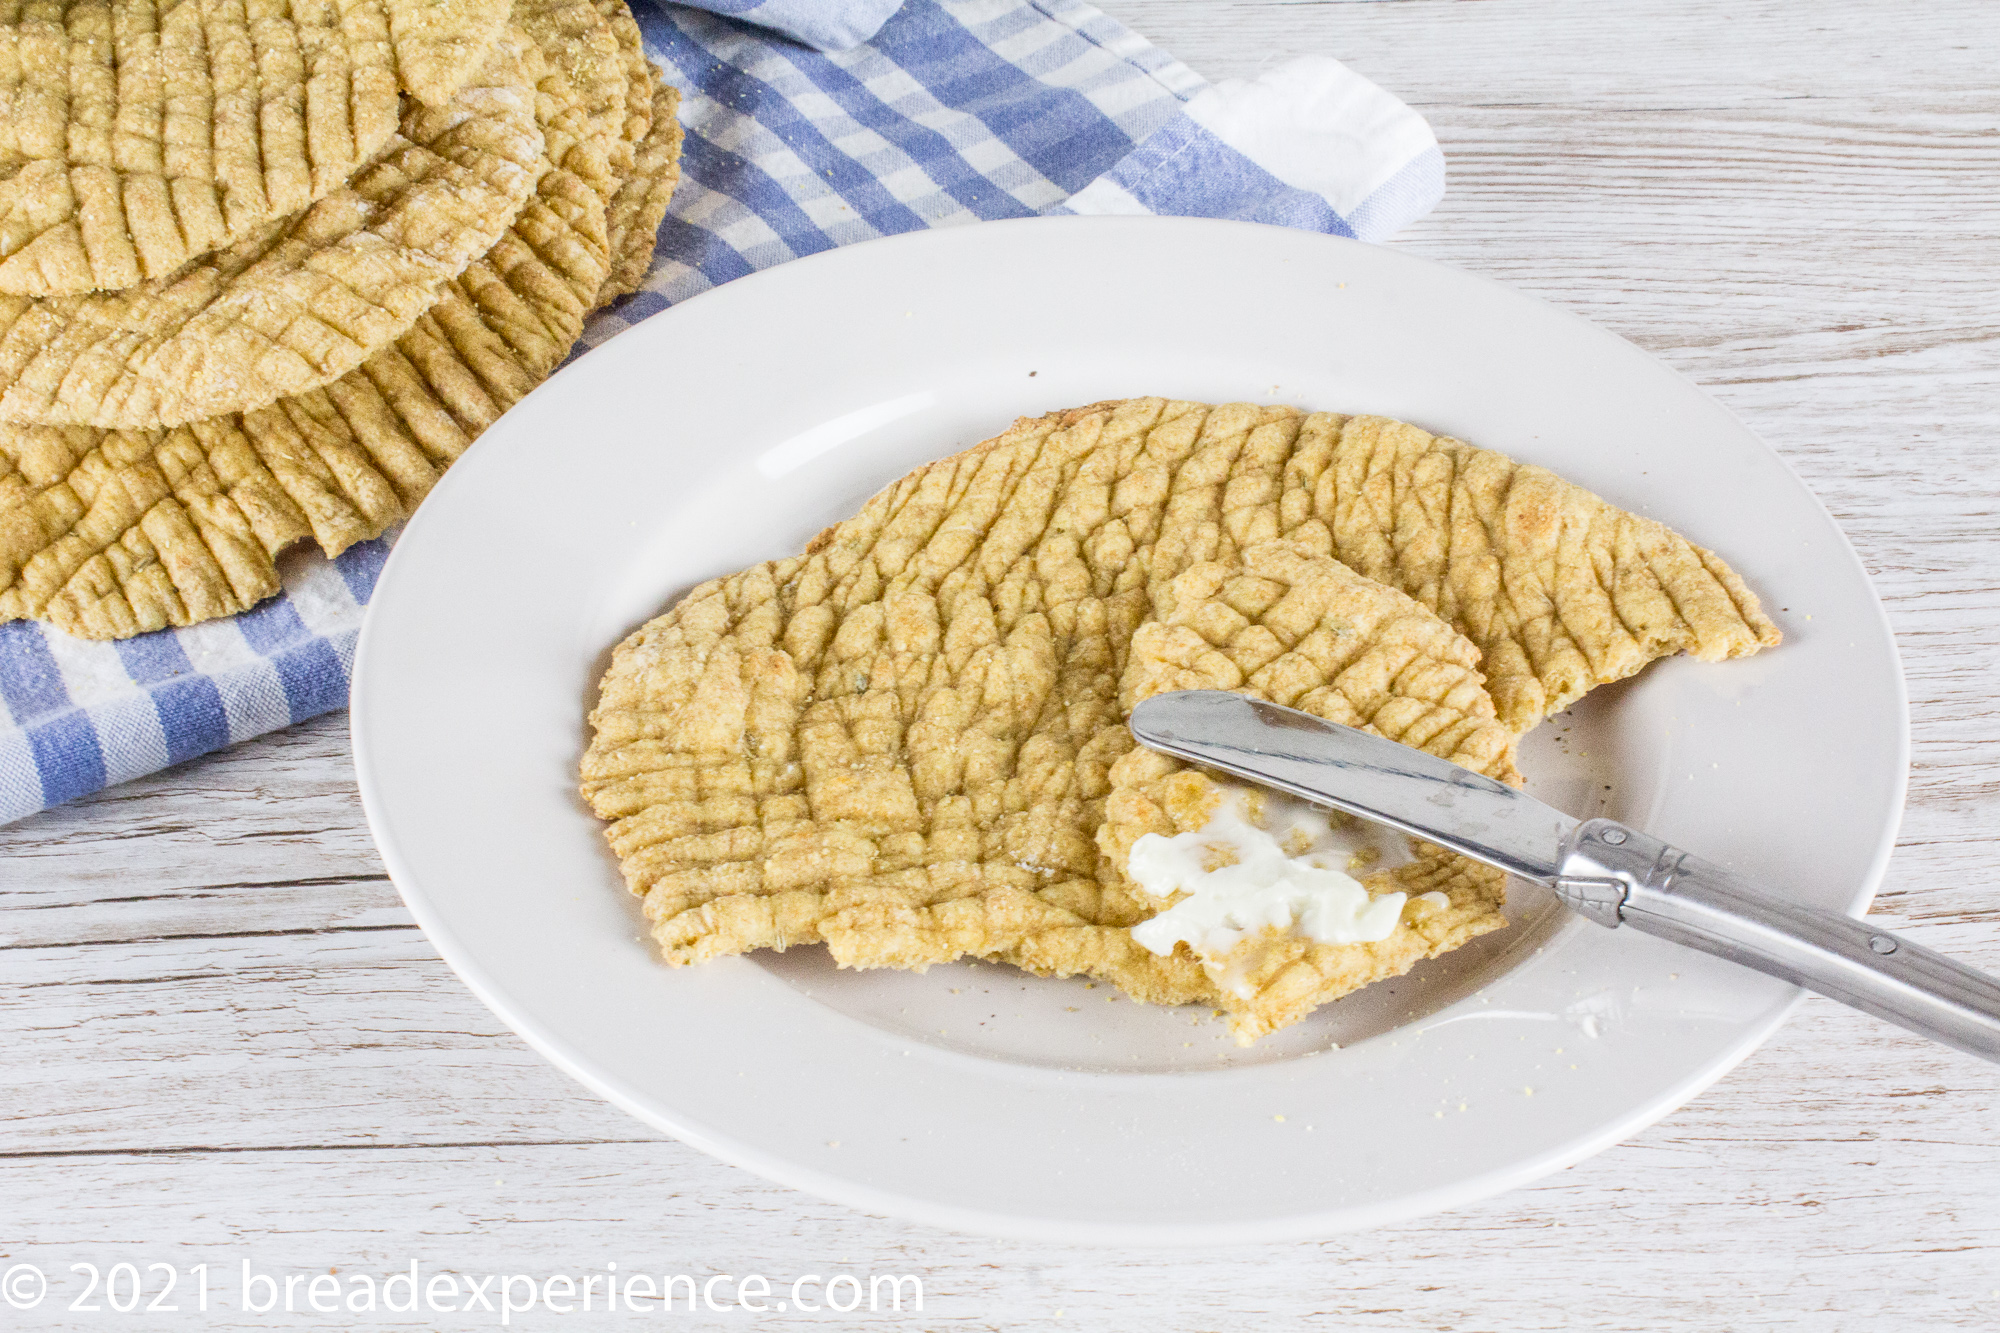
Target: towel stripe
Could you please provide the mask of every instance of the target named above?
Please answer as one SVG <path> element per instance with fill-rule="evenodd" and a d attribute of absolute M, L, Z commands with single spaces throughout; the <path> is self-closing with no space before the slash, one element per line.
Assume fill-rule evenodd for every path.
<path fill-rule="evenodd" d="M 229 742 L 228 719 L 216 681 L 196 672 L 176 634 L 159 632 L 120 642 L 117 647 L 129 679 L 147 690 L 167 740 L 168 762 L 175 763 L 221 747 Z"/>
<path fill-rule="evenodd" d="M 1332 61 L 1294 61 L 1249 84 L 1210 86 L 1177 60 L 1081 0 L 862 0 L 700 0 L 697 7 L 633 0 L 648 52 L 683 93 L 684 172 L 644 287 L 592 318 L 573 357 L 688 296 L 782 262 L 883 235 L 979 221 L 1068 212 L 1160 213 L 1248 219 L 1375 239 L 1425 213 L 1443 189 L 1443 160 L 1419 116 Z M 360 621 L 394 537 L 393 533 L 328 560 L 311 551 L 284 556 L 284 593 L 238 617 L 107 645 L 75 641 L 34 623 L 0 624 L 0 823 L 345 705 Z M 1292 138 L 1302 126 L 1311 140 L 1359 145 L 1352 170 Z"/>

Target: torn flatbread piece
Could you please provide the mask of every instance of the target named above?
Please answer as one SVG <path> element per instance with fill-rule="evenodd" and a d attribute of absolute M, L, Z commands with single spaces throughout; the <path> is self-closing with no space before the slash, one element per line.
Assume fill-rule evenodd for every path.
<path fill-rule="evenodd" d="M 515 33 L 496 44 L 480 74 L 447 106 L 436 110 L 412 103 L 386 151 L 349 182 L 301 212 L 164 277 L 122 291 L 52 298 L 0 297 L 0 418 L 20 422 L 136 429 L 172 425 L 256 407 L 333 381 L 395 338 L 432 303 L 440 286 L 493 244 L 525 204 L 546 161 L 524 38 Z"/>
<path fill-rule="evenodd" d="M 1123 715 L 1155 694 L 1192 689 L 1228 690 L 1291 707 L 1406 744 L 1516 786 L 1515 734 L 1501 723 L 1477 667 L 1478 649 L 1413 599 L 1300 547 L 1278 542 L 1247 548 L 1239 565 L 1205 561 L 1175 577 L 1157 617 L 1136 631 L 1119 692 Z M 1291 875 L 1310 849 L 1336 844 L 1344 854 L 1321 869 L 1343 872 L 1331 895 L 1307 896 L 1286 925 L 1242 930 L 1212 923 L 1176 944 L 1171 933 L 1147 944 L 1189 951 L 1209 976 L 1237 1039 L 1246 1042 L 1297 1020 L 1318 1006 L 1503 926 L 1505 874 L 1447 851 L 1385 832 L 1371 840 L 1353 820 L 1295 807 L 1281 820 L 1273 806 L 1303 804 L 1229 784 L 1154 751 L 1135 748 L 1112 765 L 1104 820 L 1095 835 L 1108 881 L 1148 902 L 1156 895 L 1135 883 L 1133 850 L 1143 836 L 1182 837 L 1196 847 L 1226 801 L 1241 805 L 1251 825 L 1271 831 L 1288 821 L 1294 837 L 1317 822 L 1317 838 L 1297 849 L 1273 846 L 1274 877 Z M 1355 911 L 1371 907 L 1379 925 L 1314 924 L 1314 912 L 1340 909 L 1345 893 Z"/>
<path fill-rule="evenodd" d="M 1525 588 L 1545 579 L 1552 599 L 1589 602 L 1560 561 L 1604 550 L 1600 595 L 1646 615 L 1643 649 L 1735 655 L 1774 638 L 1734 573 L 1665 530 L 1568 489 L 1540 520 L 1524 515 L 1481 548 L 1456 538 L 1449 507 L 1464 476 L 1484 480 L 1505 460 L 1376 419 L 1309 416 L 1291 409 L 1139 399 L 1051 414 L 909 474 L 797 555 L 706 583 L 620 644 L 601 686 L 582 785 L 670 963 L 824 940 L 841 965 L 917 968 L 971 954 L 1050 973 L 1105 975 L 1142 1000 L 1215 1000 L 1218 984 L 1190 953 L 1156 954 L 1132 937 L 1160 903 L 1135 891 L 1098 840 L 1132 742 L 1124 716 L 1150 672 L 1219 670 L 1181 630 L 1235 661 L 1233 635 L 1210 637 L 1217 599 L 1195 585 L 1265 561 L 1242 578 L 1323 586 L 1321 621 L 1336 622 L 1339 597 L 1360 597 L 1385 645 L 1421 615 L 1403 599 L 1390 609 L 1332 571 L 1336 536 L 1364 549 L 1368 528 L 1341 482 L 1354 476 L 1378 507 L 1384 541 L 1434 540 L 1448 556 L 1437 581 L 1455 593 L 1460 555 Z M 1516 713 L 1484 701 L 1465 646 L 1433 620 L 1419 670 L 1390 680 L 1391 700 L 1356 715 L 1435 720 L 1406 730 L 1499 773 L 1511 773 L 1509 735 L 1586 687 L 1532 635 L 1510 661 Z M 1438 885 L 1447 915 L 1388 950 L 1394 967 L 1491 926 L 1498 896 L 1456 859 L 1409 872 Z M 1250 1025 L 1278 1023 L 1360 974 L 1276 956 L 1254 980 Z M 1506 645 L 1516 620 L 1452 621 L 1472 601 L 1435 596 L 1419 580 L 1402 591 L 1473 641 Z M 1333 658 L 1290 656 L 1292 697 L 1348 700 Z M 1132 796 L 1161 804 L 1149 761 L 1131 760 L 1123 772 Z M 1406 473 L 1446 520 L 1406 512 L 1394 488 Z M 1641 663 L 1593 638 L 1594 660 L 1623 675 Z M 1696 608 L 1702 629 L 1651 614 L 1660 601 Z M 1673 596 L 1644 585 L 1653 567 L 1666 569 Z M 1523 494 L 1545 487 L 1540 470 L 1521 469 Z M 1252 600 L 1230 609 L 1248 623 L 1267 616 Z M 1708 612 L 1738 607 L 1733 631 Z M 1197 623 L 1173 623 L 1179 605 L 1195 607 Z M 1655 563 L 1627 569 L 1626 552 Z"/>

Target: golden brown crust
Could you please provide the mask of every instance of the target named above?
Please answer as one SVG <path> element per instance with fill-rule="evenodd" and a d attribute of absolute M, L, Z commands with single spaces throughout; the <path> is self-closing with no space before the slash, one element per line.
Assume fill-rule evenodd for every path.
<path fill-rule="evenodd" d="M 1752 651 L 1770 635 L 1734 574 L 1661 528 L 1494 456 L 1373 418 L 1308 417 L 1291 409 L 1145 399 L 1103 404 L 1021 421 L 1001 437 L 914 471 L 795 556 L 706 583 L 620 645 L 601 687 L 582 783 L 670 962 L 825 940 L 842 965 L 918 967 L 972 953 L 1055 974 L 1093 972 L 1150 1001 L 1215 1000 L 1215 984 L 1189 955 L 1153 956 L 1128 931 L 1158 906 L 1136 895 L 1099 839 L 1121 787 L 1137 803 L 1116 828 L 1164 830 L 1142 807 L 1172 775 L 1133 751 L 1120 700 L 1172 680 L 1225 680 L 1351 715 L 1511 778 L 1512 734 L 1571 686 L 1561 671 L 1542 682 L 1533 624 L 1464 595 L 1449 559 L 1478 554 L 1451 526 L 1456 506 L 1485 504 L 1486 494 L 1461 495 L 1461 476 L 1483 481 L 1501 464 L 1554 505 L 1489 550 L 1508 586 L 1535 587 L 1534 563 L 1611 538 L 1605 568 L 1618 612 L 1692 606 L 1696 621 L 1641 617 L 1645 650 Z M 1330 957 L 1311 944 L 1265 957 L 1246 1031 L 1291 1020 L 1321 999 L 1498 925 L 1499 879 L 1455 859 L 1431 856 L 1397 872 L 1399 888 L 1445 893 L 1447 905 L 1412 905 L 1405 926 L 1382 947 Z M 1441 594 L 1417 577 L 1392 594 L 1335 566 L 1336 539 L 1365 552 L 1371 530 L 1402 556 L 1442 543 Z M 1522 635 L 1510 715 L 1482 691 L 1470 647 L 1410 600 L 1457 613 L 1466 637 L 1502 648 Z M 1356 626 L 1352 653 L 1301 645 L 1339 621 Z M 1552 592 L 1564 612 L 1592 604 L 1587 593 L 1559 581 Z M 1259 635 L 1297 641 L 1265 661 L 1250 651 Z M 1636 669 L 1614 645 L 1591 642 L 1610 671 Z M 1297 603 L 1259 601 L 1275 585 L 1312 592 Z M 1371 511 L 1341 489 L 1349 475 L 1379 507 Z M 1395 467 L 1412 475 L 1415 494 L 1398 503 Z M 1710 613 L 1719 605 L 1743 608 L 1733 629 Z M 1370 459 L 1391 460 L 1387 497 Z M 1410 559 L 1383 572 L 1430 568 Z"/>
<path fill-rule="evenodd" d="M 1381 417 L 1319 414 L 1300 418 L 1286 457 L 1262 462 L 1262 482 L 1280 494 L 1278 527 L 1297 515 L 1299 534 L 1357 571 L 1402 590 L 1434 610 L 1476 642 L 1501 718 L 1520 732 L 1599 685 L 1622 679 L 1659 657 L 1685 652 L 1707 661 L 1740 656 L 1777 644 L 1780 636 L 1740 578 L 1725 563 L 1653 520 L 1630 514 L 1544 469 Z M 1236 525 L 1245 535 L 1268 520 L 1251 510 Z"/>
<path fill-rule="evenodd" d="M 592 0 L 515 0 L 512 17 L 540 54 L 542 63 L 536 74 L 559 89 L 563 106 L 552 115 L 545 110 L 541 116 L 550 159 L 560 165 L 572 143 L 587 142 L 606 154 L 625 129 L 628 88 L 627 57 L 614 24 Z"/>
<path fill-rule="evenodd" d="M 600 307 L 638 288 L 649 268 L 656 247 L 658 231 L 678 182 L 682 132 L 678 122 L 679 91 L 665 83 L 644 53 L 641 35 L 624 0 L 593 0 L 616 33 L 626 71 L 626 112 L 619 152 L 613 156 L 613 170 L 620 183 L 607 219 L 613 257 L 612 272 L 597 296 Z"/>
<path fill-rule="evenodd" d="M 352 181 L 291 218 L 267 225 L 249 239 L 129 290 L 54 298 L 0 297 L 0 418 L 22 422 L 144 430 L 252 408 L 328 383 L 398 336 L 432 302 L 440 285 L 492 245 L 524 205 L 546 160 L 525 39 L 511 36 L 494 47 L 481 73 L 445 108 L 432 110 L 413 104 L 387 150 Z"/>
<path fill-rule="evenodd" d="M 1224 689 L 1264 699 L 1393 739 L 1516 786 L 1515 735 L 1499 722 L 1478 670 L 1478 650 L 1413 599 L 1289 543 L 1272 542 L 1245 549 L 1240 564 L 1198 563 L 1175 578 L 1157 616 L 1136 631 L 1119 691 L 1122 712 L 1157 694 L 1184 689 Z M 1205 968 L 1211 978 L 1231 978 L 1210 1001 L 1225 1010 L 1238 1039 L 1245 1042 L 1293 1022 L 1323 1004 L 1503 925 L 1504 874 L 1413 841 L 1414 861 L 1368 879 L 1371 892 L 1407 894 L 1401 920 L 1389 937 L 1371 943 L 1332 945 L 1273 930 L 1250 938 Z M 1112 766 L 1104 821 L 1095 835 L 1110 882 L 1130 888 L 1125 869 L 1137 839 L 1151 833 L 1169 837 L 1202 829 L 1219 803 L 1219 785 L 1206 775 L 1150 750 L 1132 750 Z M 1444 893 L 1443 904 L 1420 897 Z"/>
<path fill-rule="evenodd" d="M 169 274 L 191 258 L 227 246 L 336 189 L 385 146 L 398 127 L 399 103 L 386 7 L 378 3 L 284 6 L 253 19 L 242 6 L 199 0 L 124 0 L 122 4 L 0 5 L 0 199 L 0 291 L 38 297 L 120 288 Z"/>
<path fill-rule="evenodd" d="M 680 157 L 683 135 L 678 120 L 678 91 L 652 75 L 649 65 L 649 77 L 654 83 L 654 101 L 646 135 L 636 145 L 631 171 L 612 202 L 608 224 L 613 254 L 613 269 L 597 299 L 600 306 L 637 289 L 647 275 L 656 249 L 658 232 L 680 178 Z"/>
<path fill-rule="evenodd" d="M 244 5 L 233 0 L 70 0 L 33 4 L 12 0 L 0 7 L 0 293 L 39 297 L 121 289 L 168 276 L 190 260 L 233 245 L 338 189 L 388 145 L 399 120 L 398 83 L 428 105 L 445 106 L 479 69 L 506 22 L 507 0 L 341 0 L 337 3 Z"/>
<path fill-rule="evenodd" d="M 387 0 L 389 38 L 401 86 L 421 102 L 434 107 L 446 106 L 476 74 L 505 27 L 510 12 L 510 0 Z"/>
<path fill-rule="evenodd" d="M 1521 781 L 1514 764 L 1515 735 L 1499 721 L 1480 672 L 1478 649 L 1415 600 L 1291 542 L 1269 542 L 1245 549 L 1238 562 L 1203 562 L 1177 575 L 1134 635 L 1119 694 L 1122 713 L 1160 692 L 1197 689 L 1229 690 L 1295 708 L 1349 726 L 1364 728 L 1516 786 Z"/>
<path fill-rule="evenodd" d="M 592 0 L 598 10 L 609 23 L 620 50 L 626 75 L 626 121 L 620 137 L 628 144 L 637 144 L 650 132 L 657 74 L 644 52 L 643 37 L 625 0 Z"/>
<path fill-rule="evenodd" d="M 111 638 L 233 614 L 278 591 L 277 553 L 308 538 L 332 555 L 404 518 L 473 438 L 551 372 L 578 336 L 588 307 L 610 266 L 603 217 L 613 186 L 599 145 L 572 143 L 560 166 L 543 173 L 534 196 L 491 250 L 443 287 L 440 299 L 395 342 L 334 383 L 250 413 L 207 419 L 169 430 L 106 431 L 85 427 L 0 426 L 0 620 L 33 616 L 82 637 Z M 551 124 L 569 123 L 575 104 L 559 71 L 541 70 L 541 115 Z"/>

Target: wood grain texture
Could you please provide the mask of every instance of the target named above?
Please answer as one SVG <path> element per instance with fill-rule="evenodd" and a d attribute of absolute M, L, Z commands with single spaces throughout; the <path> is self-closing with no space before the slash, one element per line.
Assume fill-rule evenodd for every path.
<path fill-rule="evenodd" d="M 932 1329 L 1668 1329 L 1976 1330 L 2000 1326 L 2000 1072 L 1817 999 L 1717 1087 L 1637 1138 L 1537 1185 L 1453 1213 L 1331 1241 L 1189 1254 L 992 1242 L 864 1216 L 762 1181 L 658 1136 L 573 1085 L 503 1029 L 442 966 L 394 896 L 362 824 L 340 718 L 328 718 L 0 830 L 0 1022 L 7 1074 L 0 1143 L 0 1262 L 255 1261 L 267 1271 L 391 1271 L 414 1258 L 471 1272 L 623 1267 L 698 1273 L 916 1272 L 925 1275 L 926 1312 L 881 1324 Z M 1212 77 L 1242 76 L 1295 51 L 1337 54 L 1429 115 L 1451 163 L 1446 202 L 1396 244 L 1529 291 L 1630 337 L 1705 385 L 1782 452 L 1834 512 L 1878 585 L 1905 658 L 1915 740 L 1909 810 L 1877 911 L 1936 947 L 1994 969 L 2000 962 L 2000 341 L 2000 7 L 1978 0 L 1914 4 L 1529 0 L 1286 3 L 1281 0 L 1108 0 L 1108 9 Z M 113 1316 L 40 1311 L 25 1327 L 90 1328 Z M 740 1313 L 677 1319 L 685 1327 L 754 1322 Z M 213 1314 L 183 1327 L 270 1327 Z"/>

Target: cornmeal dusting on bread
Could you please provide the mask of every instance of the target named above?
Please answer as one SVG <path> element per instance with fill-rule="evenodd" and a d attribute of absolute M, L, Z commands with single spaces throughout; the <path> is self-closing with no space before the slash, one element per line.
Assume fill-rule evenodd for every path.
<path fill-rule="evenodd" d="M 227 245 L 337 189 L 385 145 L 398 126 L 399 98 L 387 7 L 372 0 L 339 5 L 241 6 L 123 0 L 114 19 L 103 4 L 13 5 L 0 12 L 0 102 L 8 111 L 0 120 L 0 292 L 39 297 L 120 288 L 168 275 L 192 258 Z"/>
<path fill-rule="evenodd" d="M 668 120 L 631 114 L 635 79 L 651 103 L 656 78 L 636 46 L 637 34 L 618 0 L 521 0 L 514 13 L 533 43 L 521 53 L 535 90 L 534 113 L 543 143 L 534 192 L 499 240 L 440 289 L 433 304 L 402 335 L 337 381 L 257 409 L 146 432 L 0 423 L 0 621 L 29 615 L 86 638 L 117 638 L 240 612 L 279 590 L 278 553 L 310 540 L 331 556 L 405 518 L 476 436 L 556 368 L 613 277 L 610 203 L 635 182 L 651 197 L 677 174 L 678 135 L 670 89 L 659 94 Z M 627 264 L 653 241 L 649 234 L 617 242 Z"/>
<path fill-rule="evenodd" d="M 1166 689 L 1233 689 L 1359 726 L 1512 783 L 1517 733 L 1591 688 L 1671 652 L 1735 657 L 1777 640 L 1752 596 L 1725 564 L 1656 523 L 1623 512 L 1541 470 L 1383 419 L 1141 398 L 1050 414 L 904 477 L 798 555 L 707 582 L 620 644 L 602 684 L 582 784 L 670 963 L 824 941 L 842 966 L 918 968 L 972 954 L 1051 974 L 1103 976 L 1144 1001 L 1218 1005 L 1244 1041 L 1502 924 L 1503 876 L 1425 844 L 1368 881 L 1404 898 L 1392 929 L 1380 939 L 1335 944 L 1269 928 L 1248 932 L 1219 960 L 1149 950 L 1132 932 L 1164 906 L 1126 873 L 1135 843 L 1203 828 L 1221 799 L 1210 778 L 1136 746 L 1124 722 L 1135 702 Z"/>
<path fill-rule="evenodd" d="M 514 42 L 539 139 L 531 194 L 487 251 L 439 287 L 410 327 L 340 378 L 254 410 L 213 416 L 168 429 L 126 430 L 0 422 L 0 621 L 33 616 L 84 638 L 118 638 L 240 612 L 279 591 L 278 553 L 307 540 L 332 556 L 404 519 L 476 436 L 556 368 L 613 282 L 617 265 L 642 272 L 665 199 L 679 173 L 674 98 L 646 61 L 624 0 L 519 0 L 513 11 L 522 41 Z M 623 230 L 614 235 L 609 214 L 620 197 Z"/>
<path fill-rule="evenodd" d="M 352 179 L 296 214 L 262 225 L 243 239 L 158 278 L 119 291 L 39 298 L 0 295 L 0 418 L 25 423 L 146 429 L 263 407 L 282 396 L 329 384 L 404 331 L 436 298 L 438 288 L 492 246 L 530 199 L 544 159 L 527 38 L 513 29 L 491 48 L 475 77 L 441 108 L 409 103 L 397 134 Z"/>

